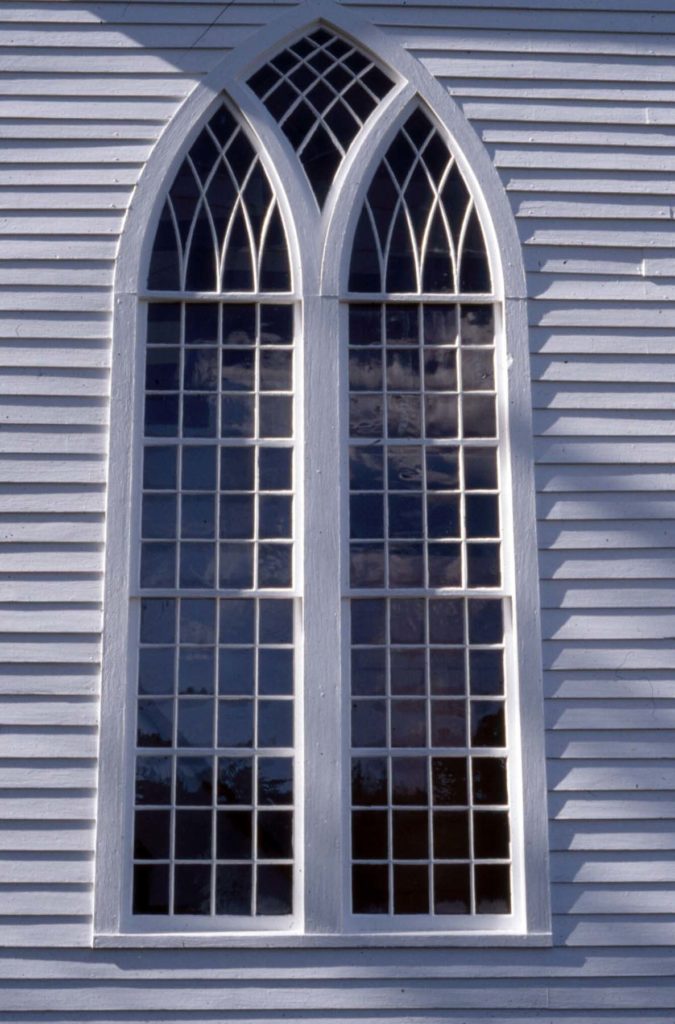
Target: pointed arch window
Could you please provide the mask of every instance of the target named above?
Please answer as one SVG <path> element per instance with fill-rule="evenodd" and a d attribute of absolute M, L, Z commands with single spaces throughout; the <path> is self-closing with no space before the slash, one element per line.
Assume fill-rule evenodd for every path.
<path fill-rule="evenodd" d="M 130 547 L 128 600 L 109 587 L 116 642 L 128 644 L 129 701 L 123 717 L 128 755 L 134 766 L 132 793 L 99 835 L 106 877 L 120 877 L 121 901 L 103 894 L 104 944 L 115 933 L 222 935 L 230 942 L 247 932 L 345 940 L 366 934 L 375 942 L 444 941 L 453 935 L 521 935 L 530 925 L 526 906 L 514 597 L 503 323 L 498 270 L 483 207 L 444 127 L 414 88 L 338 30 L 320 27 L 298 36 L 251 74 L 251 64 L 231 85 L 248 109 L 244 118 L 226 98 L 214 103 L 163 193 L 138 297 L 143 335 L 139 456 L 133 478 L 138 536 Z M 267 159 L 260 137 L 277 153 L 279 167 Z M 330 285 L 323 263 L 342 268 Z"/>

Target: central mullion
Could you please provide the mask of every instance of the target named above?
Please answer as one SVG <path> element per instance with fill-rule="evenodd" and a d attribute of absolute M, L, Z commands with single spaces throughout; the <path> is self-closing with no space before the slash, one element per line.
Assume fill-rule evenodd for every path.
<path fill-rule="evenodd" d="M 306 932 L 325 933 L 340 931 L 342 918 L 342 885 L 344 830 L 342 783 L 344 712 L 342 693 L 341 588 L 340 542 L 342 489 L 340 485 L 341 423 L 339 336 L 339 306 L 334 299 L 307 297 L 304 314 L 305 375 L 304 386 L 304 624 L 305 770 Z"/>

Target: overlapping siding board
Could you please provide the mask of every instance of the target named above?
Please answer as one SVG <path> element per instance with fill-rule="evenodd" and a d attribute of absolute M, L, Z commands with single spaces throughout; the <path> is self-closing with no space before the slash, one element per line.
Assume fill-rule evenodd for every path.
<path fill-rule="evenodd" d="M 675 1001 L 675 429 L 675 231 L 675 10 L 672 0 L 442 0 L 348 4 L 419 58 L 458 101 L 492 156 L 517 218 L 528 276 L 539 507 L 555 945 L 550 950 L 312 951 L 91 951 L 91 922 L 112 285 L 118 238 L 135 182 L 152 147 L 186 94 L 231 49 L 291 3 L 10 1 L 0 8 L 0 945 L 0 1022 L 121 1022 L 306 1021 L 493 1022 L 672 1024 Z"/>

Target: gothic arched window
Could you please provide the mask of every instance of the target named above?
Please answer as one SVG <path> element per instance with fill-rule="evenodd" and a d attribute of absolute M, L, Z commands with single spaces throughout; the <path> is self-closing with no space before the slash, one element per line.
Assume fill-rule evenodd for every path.
<path fill-rule="evenodd" d="M 141 374 L 123 369 L 136 397 L 129 528 L 110 558 L 123 568 L 108 589 L 108 646 L 129 653 L 107 673 L 128 676 L 129 699 L 121 706 L 107 687 L 103 708 L 118 721 L 104 736 L 101 805 L 110 789 L 104 771 L 126 743 L 134 780 L 101 819 L 101 877 L 119 880 L 100 895 L 101 942 L 125 933 L 266 934 L 396 937 L 543 931 L 547 910 L 532 912 L 523 829 L 534 816 L 523 802 L 521 730 L 523 645 L 517 639 L 503 289 L 493 236 L 476 186 L 443 123 L 417 88 L 336 29 L 305 30 L 262 64 L 244 63 L 229 85 L 242 111 L 225 95 L 212 103 L 161 192 L 145 263 L 137 258 Z"/>

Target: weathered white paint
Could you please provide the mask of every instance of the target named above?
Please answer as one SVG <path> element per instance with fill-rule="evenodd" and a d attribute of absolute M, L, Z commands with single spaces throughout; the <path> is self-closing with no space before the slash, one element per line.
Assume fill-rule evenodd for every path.
<path fill-rule="evenodd" d="M 673 904 L 673 648 L 669 619 L 675 593 L 675 560 L 670 529 L 675 488 L 671 421 L 675 389 L 672 228 L 675 19 L 672 0 L 432 0 L 420 4 L 392 0 L 346 4 L 410 51 L 458 102 L 484 141 L 518 221 L 527 272 L 540 516 L 545 648 L 555 947 L 548 949 L 359 950 L 91 951 L 94 728 L 98 703 L 102 537 L 64 536 L 64 522 L 76 515 L 101 514 L 107 448 L 79 448 L 90 427 L 106 425 L 111 295 L 119 226 L 144 162 L 182 102 L 231 49 L 294 5 L 247 2 L 51 2 L 5 3 L 0 16 L 0 92 L 4 98 L 0 166 L 0 272 L 4 311 L 0 315 L 0 423 L 21 426 L 21 433 L 3 432 L 0 471 L 2 639 L 0 744 L 0 943 L 23 948 L 0 957 L 0 1019 L 31 1024 L 40 1020 L 209 1023 L 218 1018 L 268 1024 L 281 1015 L 342 1024 L 386 1018 L 398 1022 L 589 1024 L 609 1018 L 625 1024 L 672 1024 L 675 924 L 659 910 Z"/>

